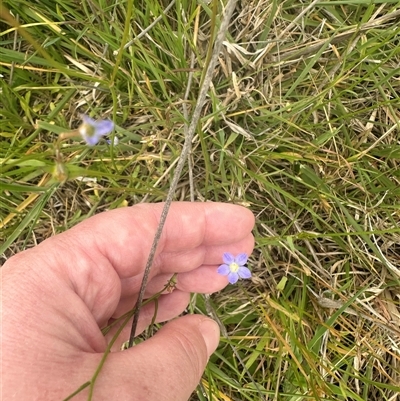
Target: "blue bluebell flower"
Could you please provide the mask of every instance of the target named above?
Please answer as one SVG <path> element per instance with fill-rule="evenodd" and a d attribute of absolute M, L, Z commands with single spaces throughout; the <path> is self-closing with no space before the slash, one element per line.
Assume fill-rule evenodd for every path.
<path fill-rule="evenodd" d="M 78 127 L 78 132 L 89 146 L 93 146 L 97 144 L 102 137 L 108 135 L 114 128 L 114 123 L 110 120 L 100 120 L 96 121 L 90 117 L 86 115 L 82 115 L 82 120 L 83 120 L 82 124 Z"/>
<path fill-rule="evenodd" d="M 247 262 L 248 256 L 246 253 L 242 253 L 236 256 L 236 257 L 230 253 L 223 253 L 223 260 L 224 264 L 220 265 L 217 270 L 217 273 L 228 276 L 228 281 L 232 284 L 234 284 L 240 279 L 238 278 L 245 279 L 251 278 L 251 273 L 249 269 L 244 266 Z"/>

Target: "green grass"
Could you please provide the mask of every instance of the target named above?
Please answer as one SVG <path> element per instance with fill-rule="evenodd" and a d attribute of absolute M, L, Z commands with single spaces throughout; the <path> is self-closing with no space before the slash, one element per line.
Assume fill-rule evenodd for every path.
<path fill-rule="evenodd" d="M 243 1 L 236 7 L 193 144 L 191 169 L 195 199 L 231 202 L 248 206 L 256 214 L 256 249 L 250 260 L 254 278 L 240 287 L 232 286 L 210 299 L 228 334 L 210 361 L 194 400 L 260 400 L 260 390 L 267 400 L 297 401 L 304 400 L 396 400 L 400 389 L 400 243 L 399 95 L 400 91 L 400 1 L 320 1 L 306 11 L 309 2 Z M 41 49 L 4 22 L 0 22 L 0 117 L 0 148 L 1 172 L 0 215 L 1 238 L 0 253 L 8 257 L 101 211 L 139 203 L 164 201 L 184 142 L 184 101 L 192 113 L 208 58 L 209 44 L 220 21 L 221 4 L 178 0 L 166 15 L 161 15 L 169 3 L 151 0 L 139 2 L 21 0 L 4 2 Z M 120 145 L 110 148 L 103 144 L 89 149 L 78 141 L 67 141 L 61 148 L 63 174 L 58 174 L 53 145 L 59 133 L 77 126 L 82 111 L 96 117 L 110 116 L 116 123 Z M 190 199 L 190 170 L 186 166 L 176 194 L 178 200 Z M 193 296 L 192 311 L 207 313 L 203 297 Z M 159 16 L 163 16 L 141 39 L 133 40 Z M 191 70 L 194 76 L 188 99 L 185 94 Z"/>

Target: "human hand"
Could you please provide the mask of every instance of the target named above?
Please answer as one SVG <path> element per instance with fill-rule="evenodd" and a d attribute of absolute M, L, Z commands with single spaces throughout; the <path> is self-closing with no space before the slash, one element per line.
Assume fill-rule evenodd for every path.
<path fill-rule="evenodd" d="M 96 215 L 62 234 L 52 237 L 33 248 L 9 259 L 2 269 L 2 400 L 62 400 L 91 378 L 97 367 L 107 346 L 109 336 L 103 336 L 100 329 L 132 308 L 137 298 L 145 265 L 162 210 L 163 204 L 143 204 Z M 167 321 L 179 315 L 187 306 L 191 292 L 210 293 L 220 290 L 227 284 L 227 278 L 216 273 L 224 252 L 238 253 L 242 252 L 251 253 L 255 241 L 251 233 L 254 222 L 253 213 L 239 206 L 219 203 L 192 203 L 174 202 L 171 207 L 151 271 L 146 293 L 146 298 L 160 291 L 174 273 L 178 273 L 175 289 L 170 293 L 159 296 L 156 322 Z M 120 353 L 116 350 L 129 336 L 130 322 L 122 334 L 122 338 L 114 351 L 109 354 L 95 385 L 93 400 L 186 401 L 200 380 L 208 359 L 219 343 L 219 330 L 217 324 L 205 316 L 187 315 L 167 323 L 153 338 Z M 138 324 L 138 333 L 148 326 L 154 316 L 154 304 L 150 303 L 143 307 Z M 83 400 L 87 398 L 88 388 L 73 399 Z"/>

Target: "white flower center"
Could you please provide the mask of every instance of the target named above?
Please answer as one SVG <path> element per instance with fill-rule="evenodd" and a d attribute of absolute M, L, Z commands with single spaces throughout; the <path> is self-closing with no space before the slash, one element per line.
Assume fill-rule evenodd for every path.
<path fill-rule="evenodd" d="M 95 133 L 95 128 L 91 125 L 84 123 L 82 123 L 78 129 L 78 130 L 80 134 L 83 138 L 88 137 L 92 137 Z"/>
<path fill-rule="evenodd" d="M 236 263 L 234 262 L 230 264 L 230 271 L 234 273 L 236 273 L 239 269 L 239 265 Z"/>

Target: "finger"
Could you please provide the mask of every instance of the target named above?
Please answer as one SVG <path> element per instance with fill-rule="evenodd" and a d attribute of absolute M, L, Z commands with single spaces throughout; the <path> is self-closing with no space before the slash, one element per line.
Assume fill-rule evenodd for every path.
<path fill-rule="evenodd" d="M 187 401 L 193 391 L 199 382 L 209 357 L 216 348 L 219 341 L 219 329 L 217 324 L 210 319 L 199 315 L 188 315 L 168 323 L 152 338 L 128 350 L 110 354 L 95 388 L 94 398 L 98 400 L 116 399 L 126 401 L 134 399 L 150 401 Z"/>
<path fill-rule="evenodd" d="M 154 323 L 161 323 L 173 319 L 182 313 L 186 308 L 190 300 L 190 293 L 177 290 L 172 291 L 174 292 L 160 296 L 157 301 L 157 304 L 153 301 L 143 306 L 140 313 L 138 324 L 136 332 L 136 336 L 142 333 L 150 324 L 154 318 Z M 112 351 L 120 350 L 123 343 L 129 339 L 130 331 L 131 331 L 132 319 L 131 318 L 119 335 L 112 349 Z M 107 342 L 109 342 L 117 331 L 121 324 L 117 324 L 107 333 L 106 338 Z M 128 310 L 132 309 L 132 303 L 126 305 L 126 309 L 123 313 L 115 312 L 113 318 L 118 318 L 119 317 Z M 109 322 L 112 323 L 113 319 Z"/>
<path fill-rule="evenodd" d="M 58 269 L 59 273 L 84 302 L 100 326 L 111 317 L 120 300 L 121 279 L 137 276 L 136 284 L 130 291 L 137 292 L 152 243 L 161 215 L 163 204 L 142 204 L 130 208 L 120 209 L 100 214 L 91 218 L 62 234 L 44 242 L 31 251 L 41 263 L 40 275 L 46 275 L 46 269 Z M 163 253 L 169 253 L 168 264 L 173 260 L 173 254 L 186 254 L 189 261 L 191 252 L 204 248 L 199 254 L 197 264 L 201 265 L 206 254 L 213 252 L 213 247 L 225 248 L 232 244 L 238 243 L 249 236 L 254 223 L 254 218 L 251 212 L 241 206 L 219 203 L 196 203 L 174 202 L 171 207 L 157 251 L 154 265 L 151 272 L 150 279 L 162 270 L 163 262 Z M 194 268 L 189 262 L 185 267 L 188 271 Z M 46 261 L 41 257 L 46 253 Z"/>
<path fill-rule="evenodd" d="M 223 263 L 222 256 L 224 252 L 229 252 L 235 254 L 243 252 L 250 254 L 254 246 L 254 238 L 250 233 L 247 237 L 237 243 L 221 247 L 219 246 L 209 248 L 205 247 L 197 248 L 190 252 L 184 254 L 180 253 L 175 255 L 171 253 L 166 254 L 163 258 L 163 266 L 160 270 L 165 273 L 160 273 L 154 276 L 149 282 L 146 291 L 146 298 L 162 290 L 172 276 L 172 273 L 193 271 L 203 265 L 215 265 L 215 276 L 210 278 L 210 274 L 204 277 L 196 273 L 197 282 L 196 287 L 191 288 L 180 286 L 180 281 L 177 288 L 190 292 L 210 293 L 220 290 L 226 286 L 228 280 L 219 280 L 219 276 L 216 271 L 218 266 Z M 141 283 L 142 276 L 137 276 L 121 280 L 121 298 L 129 297 L 134 303 L 136 295 L 139 290 Z M 216 282 L 212 283 L 215 278 Z M 219 285 L 213 285 L 219 283 Z"/>
<path fill-rule="evenodd" d="M 182 273 L 178 275 L 177 282 L 177 288 L 184 291 L 188 288 L 190 288 L 191 292 L 200 293 L 211 293 L 219 291 L 227 286 L 228 282 L 225 276 L 222 276 L 216 272 L 216 266 L 203 266 L 193 271 L 188 273 Z M 208 285 L 204 287 L 204 283 L 208 283 Z"/>
<path fill-rule="evenodd" d="M 235 254 L 244 253 L 250 254 L 252 252 L 254 245 L 254 237 L 249 232 L 246 237 L 242 238 L 237 242 L 228 244 L 211 246 L 200 246 L 187 252 L 181 252 L 177 253 L 171 252 L 163 252 L 159 258 L 160 267 L 159 271 L 163 273 L 174 273 L 187 272 L 196 268 L 202 265 L 218 265 L 223 263 L 222 258 L 223 253 L 227 252 Z"/>
<path fill-rule="evenodd" d="M 221 275 L 216 272 L 216 266 L 202 266 L 188 273 L 179 273 L 174 280 L 176 281 L 174 293 L 178 290 L 184 293 L 197 293 L 210 294 L 221 290 L 227 286 L 228 282 L 227 277 Z M 164 274 L 156 276 L 147 287 L 147 297 L 159 292 L 166 286 L 173 276 L 172 274 Z M 113 314 L 113 318 L 116 318 L 131 310 L 137 299 L 137 294 L 131 296 L 127 296 L 121 299 L 118 306 Z M 166 295 L 169 290 L 165 290 Z"/>
<path fill-rule="evenodd" d="M 79 249 L 83 247 L 85 251 L 92 250 L 107 257 L 121 278 L 134 276 L 141 273 L 144 269 L 148 256 L 161 215 L 163 204 L 142 204 L 133 207 L 115 210 L 100 214 L 82 223 L 66 233 Z M 159 254 L 188 252 L 200 246 L 214 246 L 231 244 L 240 241 L 250 233 L 254 224 L 254 217 L 250 211 L 240 206 L 221 203 L 199 203 L 175 202 L 171 206 L 157 251 L 157 255 L 153 268 L 155 274 L 162 266 L 162 256 L 158 259 Z M 96 252 L 92 252 L 92 256 L 96 256 Z"/>

